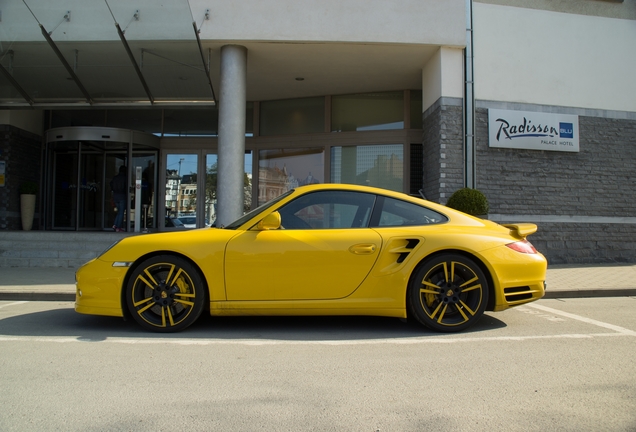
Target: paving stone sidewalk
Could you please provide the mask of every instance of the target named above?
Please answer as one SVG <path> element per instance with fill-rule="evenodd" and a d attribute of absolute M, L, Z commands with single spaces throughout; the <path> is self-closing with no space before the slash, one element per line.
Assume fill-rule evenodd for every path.
<path fill-rule="evenodd" d="M 547 273 L 547 285 L 546 298 L 606 297 L 625 296 L 636 296 L 636 264 L 613 264 L 611 265 L 558 265 L 550 266 Z M 40 300 L 73 301 L 75 297 L 75 268 L 41 267 L 0 267 L 0 300 Z"/>

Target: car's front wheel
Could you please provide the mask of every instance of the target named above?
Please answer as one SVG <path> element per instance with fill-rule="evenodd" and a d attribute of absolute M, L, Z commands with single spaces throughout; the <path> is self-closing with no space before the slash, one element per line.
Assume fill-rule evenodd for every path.
<path fill-rule="evenodd" d="M 488 301 L 488 284 L 482 269 L 471 259 L 459 254 L 447 253 L 431 258 L 420 265 L 416 270 L 411 280 L 407 294 L 408 311 L 411 316 L 424 325 L 434 330 L 446 332 L 461 331 L 472 325 L 482 316 Z"/>
<path fill-rule="evenodd" d="M 129 310 L 135 320 L 144 328 L 158 332 L 174 332 L 182 330 L 194 323 L 202 313 L 205 303 L 205 285 L 201 276 L 194 266 L 186 260 L 180 257 L 168 255 L 161 255 L 144 260 L 133 272 L 128 283 L 126 293 L 126 302 Z"/>

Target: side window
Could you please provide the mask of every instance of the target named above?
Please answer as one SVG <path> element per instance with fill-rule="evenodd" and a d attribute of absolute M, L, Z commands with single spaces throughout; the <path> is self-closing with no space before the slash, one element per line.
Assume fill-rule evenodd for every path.
<path fill-rule="evenodd" d="M 445 216 L 427 208 L 412 203 L 391 198 L 385 197 L 377 223 L 373 221 L 372 226 L 382 227 L 399 226 L 411 226 L 433 224 L 441 223 L 448 220 Z"/>
<path fill-rule="evenodd" d="M 344 191 L 320 191 L 301 196 L 278 210 L 282 220 L 282 227 L 286 229 L 330 229 L 367 227 L 376 197 L 372 194 Z"/>

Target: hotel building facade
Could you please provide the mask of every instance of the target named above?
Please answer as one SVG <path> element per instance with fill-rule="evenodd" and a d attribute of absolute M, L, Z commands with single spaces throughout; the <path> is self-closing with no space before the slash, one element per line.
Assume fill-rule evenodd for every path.
<path fill-rule="evenodd" d="M 613 1 L 547 0 L 320 0 L 175 0 L 171 2 L 107 0 L 5 0 L 0 9 L 0 230 L 20 230 L 20 185 L 31 180 L 39 185 L 34 229 L 68 231 L 112 231 L 114 215 L 109 184 L 121 165 L 127 168 L 131 191 L 126 220 L 127 231 L 176 229 L 170 219 L 195 214 L 199 228 L 213 222 L 222 225 L 294 186 L 327 182 L 366 184 L 423 196 L 443 205 L 453 192 L 465 186 L 482 190 L 490 202 L 489 219 L 499 222 L 534 222 L 540 229 L 530 240 L 554 263 L 636 262 L 636 57 L 636 0 Z"/>

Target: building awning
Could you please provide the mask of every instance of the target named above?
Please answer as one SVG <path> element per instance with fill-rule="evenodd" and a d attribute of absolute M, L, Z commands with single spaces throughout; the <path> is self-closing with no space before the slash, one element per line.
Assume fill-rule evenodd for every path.
<path fill-rule="evenodd" d="M 88 0 L 66 4 L 47 0 L 9 0 L 3 3 L 0 30 L 0 108 L 47 107 L 170 106 L 214 106 L 216 98 L 210 75 L 210 49 L 204 50 L 198 35 L 199 29 L 209 21 L 209 11 L 193 18 L 188 1 L 181 0 L 149 5 L 145 1 L 146 9 L 137 9 L 133 3 L 126 0 Z"/>

